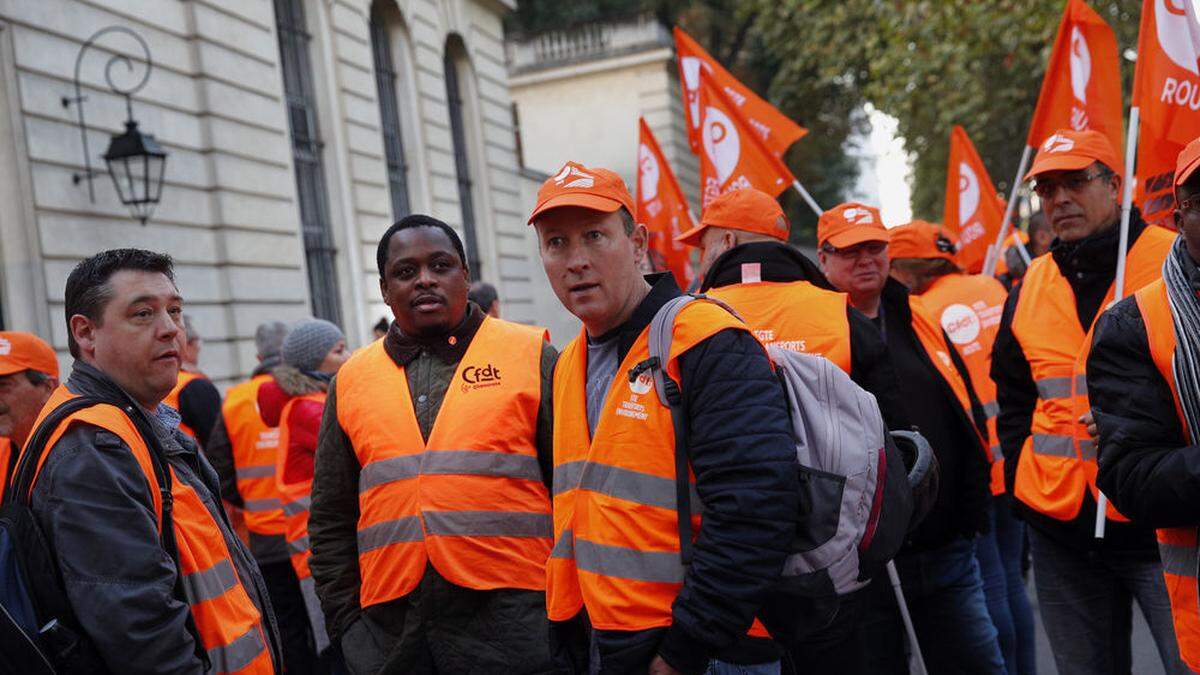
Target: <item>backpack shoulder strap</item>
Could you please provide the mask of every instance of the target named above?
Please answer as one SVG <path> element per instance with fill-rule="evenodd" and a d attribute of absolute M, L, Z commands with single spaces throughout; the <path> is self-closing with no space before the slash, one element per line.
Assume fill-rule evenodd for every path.
<path fill-rule="evenodd" d="M 102 398 L 93 396 L 80 396 L 66 399 L 46 416 L 30 437 L 20 455 L 10 479 L 11 488 L 5 491 L 4 503 L 20 500 L 28 506 L 31 487 L 43 455 L 51 449 L 46 447 L 50 438 L 65 419 L 79 411 L 106 402 Z"/>
<path fill-rule="evenodd" d="M 648 340 L 649 358 L 644 362 L 635 366 L 629 375 L 632 382 L 644 370 L 648 369 L 654 380 L 654 388 L 661 403 L 670 410 L 675 440 L 674 452 L 677 520 L 680 543 L 680 556 L 684 567 L 690 566 L 693 550 L 691 524 L 690 486 L 688 478 L 689 462 L 687 451 L 687 416 L 679 384 L 667 375 L 666 369 L 669 358 L 676 318 L 683 308 L 695 301 L 707 301 L 718 305 L 739 319 L 737 312 L 724 302 L 707 296 L 695 294 L 684 294 L 668 301 L 657 311 L 650 324 Z"/>

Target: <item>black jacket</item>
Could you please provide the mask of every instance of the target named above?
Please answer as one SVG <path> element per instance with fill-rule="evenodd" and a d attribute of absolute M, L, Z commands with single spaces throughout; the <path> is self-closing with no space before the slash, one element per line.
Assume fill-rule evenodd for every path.
<path fill-rule="evenodd" d="M 1121 512 L 1145 527 L 1163 528 L 1200 525 L 1200 445 L 1187 443 L 1171 389 L 1151 359 L 1145 324 L 1134 298 L 1128 296 L 1098 319 L 1087 366 L 1089 399 L 1099 429 L 1100 443 L 1098 485 Z"/>
<path fill-rule="evenodd" d="M 906 389 L 903 400 L 908 418 L 914 427 L 930 442 L 939 466 L 939 490 L 932 509 L 909 536 L 902 553 L 928 550 L 944 546 L 964 538 L 970 539 L 990 529 L 989 505 L 991 497 L 989 485 L 990 469 L 978 430 L 986 428 L 986 419 L 972 386 L 968 369 L 955 349 L 947 349 L 953 364 L 967 386 L 972 406 L 971 412 L 964 410 L 953 389 L 936 368 L 912 327 L 912 318 L 908 289 L 893 279 L 889 279 L 881 294 L 880 317 L 884 335 L 895 371 Z"/>
<path fill-rule="evenodd" d="M 743 639 L 764 599 L 780 575 L 800 512 L 794 445 L 784 395 L 760 343 L 748 331 L 723 330 L 700 343 L 679 357 L 684 405 L 689 414 L 688 435 L 690 459 L 704 511 L 702 525 L 694 546 L 694 557 L 673 607 L 673 623 L 669 628 L 635 632 L 599 630 L 594 633 L 604 672 L 644 672 L 656 652 L 684 673 L 702 673 L 711 657 L 745 664 L 779 658 L 772 643 Z M 618 359 L 623 359 L 659 308 L 681 292 L 668 273 L 647 277 L 654 287 L 626 322 L 613 330 L 618 340 Z M 556 625 L 556 635 L 568 634 L 573 626 Z"/>
<path fill-rule="evenodd" d="M 161 543 L 148 483 L 131 450 L 114 433 L 89 425 L 76 423 L 56 442 L 32 489 L 32 510 L 58 561 L 65 591 L 79 622 L 106 662 L 99 667 L 118 673 L 198 673 L 202 669 L 191 634 L 184 627 L 191 608 L 172 594 L 177 570 Z M 282 670 L 278 636 L 264 581 L 256 563 L 230 527 L 220 502 L 217 476 L 188 436 L 146 413 L 100 370 L 77 360 L 65 385 L 74 394 L 99 396 L 147 416 L 178 482 L 193 488 L 217 522 L 241 583 L 262 614 L 267 640 L 278 669 Z"/>
<path fill-rule="evenodd" d="M 1013 317 L 1023 286 L 1019 284 L 1011 291 L 1005 306 L 993 351 L 992 376 L 997 385 L 997 400 L 1001 410 L 997 418 L 997 430 L 1006 460 L 1004 464 L 1006 491 L 1011 495 L 1023 445 L 1029 434 L 1038 394 L 1029 363 L 1012 331 Z M 1090 326 L 1115 277 L 1119 230 L 1114 226 L 1102 232 L 1069 244 L 1056 239 L 1051 246 L 1051 261 L 1058 266 L 1068 281 L 1075 296 L 1077 314 L 1083 327 Z M 1043 533 L 1061 543 L 1083 550 L 1093 549 L 1144 552 L 1149 556 L 1157 555 L 1152 530 L 1136 524 L 1108 521 L 1104 539 L 1094 538 L 1096 504 L 1089 491 L 1085 491 L 1080 512 L 1072 521 L 1057 520 L 1032 509 L 1017 499 L 1010 500 L 1014 513 Z M 1129 242 L 1131 247 L 1147 226 L 1135 208 L 1130 221 Z M 1094 385 L 1089 378 L 1089 394 Z M 1144 404 L 1130 397 L 1140 407 Z"/>
<path fill-rule="evenodd" d="M 859 311 L 847 304 L 851 352 L 851 369 L 849 375 L 854 382 L 875 396 L 887 425 L 890 429 L 908 429 L 910 425 L 900 395 L 898 381 L 887 352 L 887 347 L 877 326 Z M 716 259 L 703 279 L 700 292 L 741 283 L 741 264 L 752 262 L 761 264 L 761 281 L 783 283 L 806 281 L 822 289 L 836 292 L 817 265 L 793 247 L 780 242 L 753 242 L 734 247 Z M 806 311 L 801 306 L 795 311 Z"/>

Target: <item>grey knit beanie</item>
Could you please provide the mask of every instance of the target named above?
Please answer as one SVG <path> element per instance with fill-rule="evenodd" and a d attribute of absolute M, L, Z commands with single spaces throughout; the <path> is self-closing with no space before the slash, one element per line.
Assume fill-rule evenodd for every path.
<path fill-rule="evenodd" d="M 329 352 L 344 336 L 340 328 L 326 320 L 312 318 L 299 321 L 291 328 L 283 342 L 281 353 L 284 363 L 303 371 L 313 371 L 317 370 Z"/>

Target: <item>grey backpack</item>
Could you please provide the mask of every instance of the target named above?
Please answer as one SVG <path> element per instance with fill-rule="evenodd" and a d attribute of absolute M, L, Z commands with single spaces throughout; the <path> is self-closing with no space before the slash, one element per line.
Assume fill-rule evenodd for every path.
<path fill-rule="evenodd" d="M 779 584 L 758 616 L 776 639 L 800 639 L 817 631 L 834 619 L 841 597 L 864 587 L 901 548 L 915 511 L 909 471 L 893 436 L 914 447 L 916 471 L 927 471 L 932 454 L 925 440 L 913 432 L 887 432 L 875 398 L 852 381 L 842 370 L 825 358 L 772 346 L 767 349 L 787 398 L 796 450 L 796 466 L 801 492 L 801 512 L 796 514 L 797 532 Z M 676 441 L 677 504 L 683 562 L 686 567 L 691 561 L 690 501 L 688 488 L 687 417 L 679 385 L 665 373 L 675 317 L 684 306 L 695 301 L 710 301 L 737 315 L 728 305 L 710 297 L 685 295 L 668 302 L 658 311 L 649 328 L 649 367 L 661 402 L 672 410 Z"/>

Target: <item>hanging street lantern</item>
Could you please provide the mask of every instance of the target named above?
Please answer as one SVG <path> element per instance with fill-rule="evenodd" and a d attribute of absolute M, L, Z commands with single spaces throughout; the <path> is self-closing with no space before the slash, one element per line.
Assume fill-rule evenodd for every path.
<path fill-rule="evenodd" d="M 80 69 L 85 52 L 102 36 L 112 33 L 121 33 L 132 37 L 141 47 L 146 70 L 140 80 L 131 87 L 121 88 L 114 83 L 111 70 L 119 62 L 129 71 L 133 71 L 133 61 L 125 55 L 115 54 L 109 60 L 105 69 L 105 77 L 110 89 L 125 98 L 127 114 L 124 133 L 113 136 L 103 157 L 119 199 L 144 226 L 161 198 L 167 152 L 158 144 L 153 135 L 142 133 L 132 113 L 132 95 L 140 91 L 147 81 L 153 66 L 147 44 L 136 32 L 121 26 L 112 26 L 97 31 L 82 46 L 76 60 L 74 79 L 75 97 L 62 97 L 63 106 L 77 105 L 79 124 L 84 154 L 85 172 L 72 175 L 74 184 L 87 181 L 90 200 L 95 203 L 93 178 L 102 172 L 92 169 L 88 141 L 83 102 L 88 98 L 81 93 Z"/>

